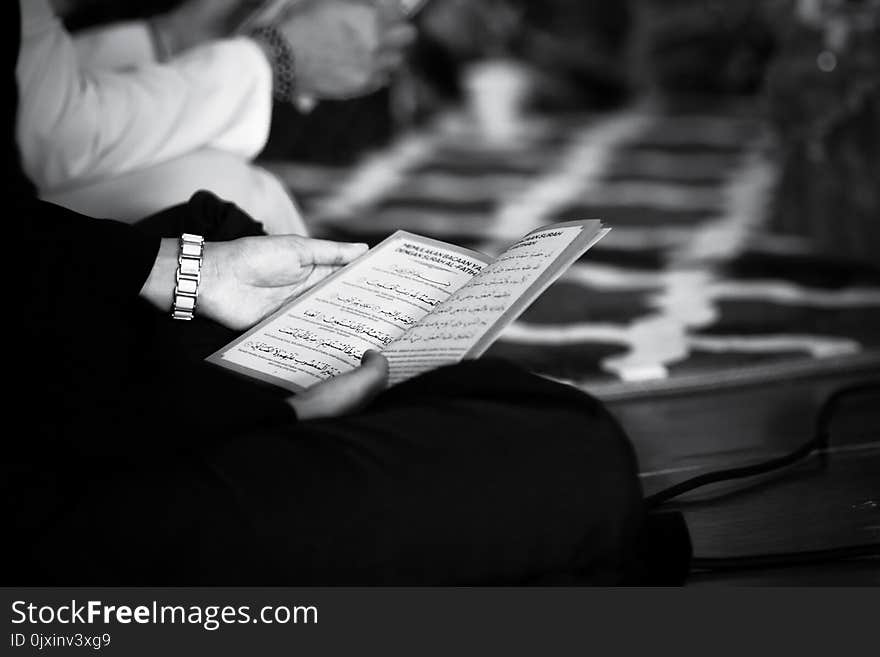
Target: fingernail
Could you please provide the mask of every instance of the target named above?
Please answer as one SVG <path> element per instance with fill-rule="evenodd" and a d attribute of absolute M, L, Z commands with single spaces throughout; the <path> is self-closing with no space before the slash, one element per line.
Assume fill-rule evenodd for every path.
<path fill-rule="evenodd" d="M 376 357 L 380 353 L 374 350 L 368 350 L 364 352 L 361 363 L 367 363 L 367 361 Z"/>

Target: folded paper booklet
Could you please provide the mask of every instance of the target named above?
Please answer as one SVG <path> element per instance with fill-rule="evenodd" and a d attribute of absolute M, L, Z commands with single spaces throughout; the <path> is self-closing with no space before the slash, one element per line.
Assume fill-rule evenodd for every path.
<path fill-rule="evenodd" d="M 362 256 L 289 303 L 231 343 L 208 357 L 207 361 L 297 392 L 324 380 L 356 368 L 366 350 L 380 350 L 389 361 L 391 385 L 437 367 L 480 356 L 529 305 L 580 256 L 608 232 L 597 219 L 549 225 L 528 234 L 494 258 L 481 253 L 402 231 L 396 232 Z"/>

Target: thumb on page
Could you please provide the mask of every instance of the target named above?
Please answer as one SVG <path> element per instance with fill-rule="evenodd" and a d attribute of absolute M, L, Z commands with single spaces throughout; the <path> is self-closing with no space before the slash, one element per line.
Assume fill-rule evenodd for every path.
<path fill-rule="evenodd" d="M 380 352 L 370 350 L 365 353 L 360 366 L 356 369 L 320 383 L 302 393 L 288 399 L 288 403 L 294 408 L 300 420 L 318 419 L 345 415 L 357 412 L 367 405 L 386 388 L 388 379 L 388 362 Z"/>

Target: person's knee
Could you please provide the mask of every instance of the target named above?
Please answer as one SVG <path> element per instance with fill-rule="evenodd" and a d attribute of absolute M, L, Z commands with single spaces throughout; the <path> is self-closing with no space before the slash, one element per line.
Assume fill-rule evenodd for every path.
<path fill-rule="evenodd" d="M 575 502 L 569 506 L 565 521 L 579 528 L 580 538 L 572 544 L 572 558 L 567 569 L 585 582 L 612 583 L 623 580 L 630 561 L 643 516 L 642 491 L 638 476 L 638 467 L 633 447 L 620 426 L 601 404 L 594 400 L 592 404 L 577 406 L 567 401 L 563 409 L 551 408 L 536 412 L 546 417 L 548 432 L 536 441 L 536 449 L 558 451 L 559 471 L 555 474 Z"/>
<path fill-rule="evenodd" d="M 481 358 L 459 362 L 432 370 L 398 384 L 386 391 L 377 401 L 379 405 L 428 400 L 432 402 L 455 399 L 480 399 L 513 403 L 545 402 L 555 400 L 561 403 L 568 402 L 572 404 L 592 406 L 594 402 L 577 389 L 534 374 L 509 361 L 496 358 Z"/>

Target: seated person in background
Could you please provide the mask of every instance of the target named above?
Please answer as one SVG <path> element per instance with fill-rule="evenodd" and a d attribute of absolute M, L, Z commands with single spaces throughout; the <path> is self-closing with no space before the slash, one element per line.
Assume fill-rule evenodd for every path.
<path fill-rule="evenodd" d="M 439 369 L 385 391 L 388 365 L 380 355 L 367 356 L 361 368 L 318 385 L 292 398 L 205 364 L 202 357 L 285 301 L 363 252 L 363 247 L 290 236 L 257 236 L 260 227 L 236 207 L 205 193 L 136 225 L 92 219 L 37 199 L 19 164 L 14 135 L 16 96 L 14 65 L 19 39 L 18 3 L 3 2 L 3 31 L 3 145 L 9 170 L 6 209 L 15 220 L 10 233 L 24 262 L 11 264 L 23 280 L 13 288 L 19 341 L 12 354 L 12 430 L 3 442 L 3 525 L 10 532 L 7 584 L 445 584 L 566 581 L 605 583 L 629 581 L 640 572 L 635 547 L 642 525 L 641 496 L 632 448 L 601 405 L 581 392 L 498 362 L 476 361 Z M 206 236 L 195 321 L 175 321 L 169 317 L 180 233 L 185 231 Z"/>
<path fill-rule="evenodd" d="M 342 98 L 369 92 L 386 82 L 389 73 L 400 61 L 400 52 L 412 38 L 412 30 L 386 1 L 375 5 L 351 0 L 293 3 L 275 24 L 235 38 L 209 39 L 210 35 L 229 29 L 230 21 L 219 19 L 236 9 L 240 2 L 190 0 L 174 13 L 152 22 L 152 33 L 143 22 L 93 30 L 76 39 L 70 37 L 47 0 L 33 0 L 22 4 L 22 45 L 17 71 L 21 99 L 17 134 L 25 169 L 43 198 L 81 212 L 131 221 L 186 200 L 198 189 L 214 190 L 243 208 L 269 232 L 306 234 L 305 226 L 289 194 L 274 176 L 249 161 L 262 149 L 269 131 L 273 97 L 291 103 L 299 93 L 318 98 Z M 203 22 L 187 33 L 180 25 L 194 18 Z"/>
<path fill-rule="evenodd" d="M 503 59 L 517 63 L 530 77 L 530 106 L 540 111 L 592 109 L 614 106 L 626 99 L 628 92 L 628 50 L 632 19 L 629 1 L 611 2 L 595 0 L 432 0 L 418 17 L 420 37 L 412 59 L 423 83 L 418 89 L 427 98 L 420 103 L 429 107 L 440 99 L 459 99 L 465 91 L 463 69 L 485 60 Z"/>
<path fill-rule="evenodd" d="M 512 47 L 514 54 L 532 66 L 538 80 L 536 102 L 538 108 L 551 110 L 588 108 L 596 109 L 616 106 L 625 100 L 629 91 L 628 54 L 632 19 L 630 1 L 624 0 L 609 3 L 605 0 L 529 0 L 522 3 L 522 26 L 514 37 Z"/>

